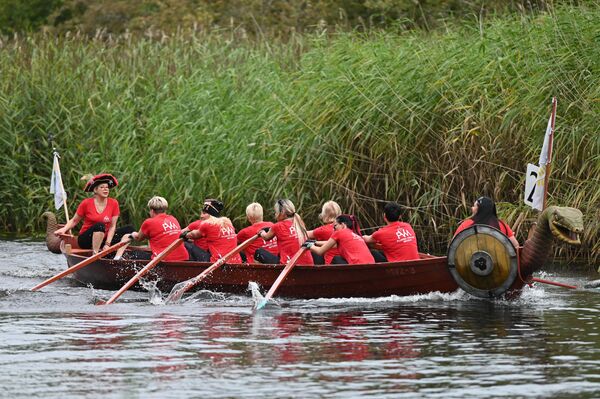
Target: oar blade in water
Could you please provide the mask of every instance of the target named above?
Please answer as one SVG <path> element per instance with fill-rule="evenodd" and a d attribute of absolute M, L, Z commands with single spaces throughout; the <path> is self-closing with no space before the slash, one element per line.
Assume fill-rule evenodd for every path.
<path fill-rule="evenodd" d="M 268 300 L 263 298 L 263 299 L 256 303 L 254 310 L 260 310 L 265 307 L 268 302 Z"/>
<path fill-rule="evenodd" d="M 174 286 L 170 293 L 165 301 L 166 304 L 170 304 L 179 301 L 187 290 L 188 281 L 184 281 L 179 283 Z"/>

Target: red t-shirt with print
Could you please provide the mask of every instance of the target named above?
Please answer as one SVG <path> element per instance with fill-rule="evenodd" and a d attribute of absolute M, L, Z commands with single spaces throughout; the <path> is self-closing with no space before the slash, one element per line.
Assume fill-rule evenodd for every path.
<path fill-rule="evenodd" d="M 208 251 L 208 245 L 207 241 L 205 237 L 201 237 L 193 240 L 194 245 L 195 245 L 200 248 Z M 204 220 L 198 220 L 193 222 L 187 226 L 188 231 L 198 230 L 200 226 Z"/>
<path fill-rule="evenodd" d="M 153 217 L 146 219 L 142 224 L 140 230 L 148 239 L 152 254 L 152 258 L 154 258 L 163 251 L 171 244 L 178 239 L 181 231 L 180 225 L 176 218 L 165 213 L 161 213 Z M 164 258 L 165 261 L 184 261 L 190 259 L 187 251 L 183 245 L 180 245 Z"/>
<path fill-rule="evenodd" d="M 234 249 L 237 245 L 237 236 L 234 228 L 231 224 L 226 222 L 222 224 L 212 222 L 210 219 L 201 223 L 198 230 L 200 231 L 202 237 L 206 238 L 208 249 L 211 255 L 210 261 L 215 262 Z M 242 263 L 241 257 L 238 253 L 231 257 L 226 263 Z"/>
<path fill-rule="evenodd" d="M 345 228 L 333 232 L 331 238 L 335 240 L 340 254 L 349 264 L 370 264 L 375 263 L 374 259 L 367 245 L 362 237 L 356 234 L 351 229 Z"/>
<path fill-rule="evenodd" d="M 372 235 L 373 239 L 381 244 L 383 249 L 384 254 L 389 262 L 394 262 L 406 260 L 412 260 L 419 259 L 418 249 L 416 236 L 410 224 L 404 222 L 396 221 L 381 228 Z"/>
<path fill-rule="evenodd" d="M 262 238 L 258 238 L 251 243 L 244 251 L 248 263 L 253 263 L 255 251 L 260 248 L 262 248 L 275 255 L 279 254 L 279 249 L 277 243 L 277 238 L 274 237 L 270 240 L 266 241 Z M 239 231 L 237 235 L 237 240 L 239 244 L 256 235 L 259 230 L 265 227 L 272 227 L 274 223 L 262 221 L 264 222 L 258 222 Z"/>
<path fill-rule="evenodd" d="M 334 231 L 333 224 L 334 223 L 330 223 L 319 227 L 313 230 L 313 234 L 315 239 L 319 241 L 326 241 L 330 238 Z M 324 256 L 325 264 L 331 264 L 333 257 L 340 254 L 338 248 L 332 248 L 326 252 Z"/>
<path fill-rule="evenodd" d="M 500 220 L 498 220 L 499 224 L 499 230 L 509 238 L 514 236 L 514 233 L 508 225 L 504 222 Z M 474 225 L 474 221 L 471 219 L 467 219 L 461 223 L 454 234 L 455 235 L 464 230 Z"/>
<path fill-rule="evenodd" d="M 280 263 L 286 264 L 300 249 L 300 245 L 298 242 L 298 237 L 292 222 L 291 220 L 283 220 L 274 224 L 271 228 L 277 238 L 280 254 Z M 304 265 L 313 265 L 314 263 L 310 251 L 305 251 L 299 259 L 297 264 Z"/>
<path fill-rule="evenodd" d="M 105 224 L 105 232 L 108 232 L 113 217 L 120 215 L 120 208 L 117 200 L 113 198 L 107 198 L 107 203 L 103 212 L 99 213 L 95 205 L 94 198 L 87 198 L 82 201 L 77 209 L 76 213 L 83 218 L 83 225 L 79 232 L 80 235 L 90 228 L 90 227 L 99 222 Z"/>

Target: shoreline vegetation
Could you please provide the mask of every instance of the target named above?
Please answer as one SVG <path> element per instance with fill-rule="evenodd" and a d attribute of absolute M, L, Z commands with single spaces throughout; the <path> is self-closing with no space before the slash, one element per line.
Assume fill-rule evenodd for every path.
<path fill-rule="evenodd" d="M 551 96 L 558 97 L 555 143 L 548 204 L 575 207 L 583 210 L 586 228 L 581 249 L 558 246 L 554 255 L 598 263 L 600 249 L 600 6 L 558 6 L 550 12 L 513 15 L 453 24 L 436 31 L 307 33 L 292 35 L 284 40 L 245 37 L 233 28 L 207 32 L 191 31 L 140 37 L 130 34 L 91 37 L 75 33 L 58 36 L 40 33 L 0 40 L 0 140 L 3 150 L 0 225 L 5 232 L 31 234 L 43 231 L 40 215 L 54 206 L 49 190 L 53 142 L 61 156 L 61 167 L 71 216 L 84 196 L 82 175 L 106 172 L 116 175 L 121 184 L 110 194 L 121 202 L 121 224 L 139 225 L 146 216 L 146 202 L 153 194 L 167 197 L 171 211 L 184 225 L 198 218 L 203 198 L 216 196 L 225 202 L 225 212 L 238 228 L 245 225 L 244 209 L 249 202 L 259 201 L 265 209 L 265 219 L 272 219 L 272 204 L 280 197 L 290 198 L 310 227 L 318 226 L 317 216 L 324 200 L 335 199 L 345 212 L 357 214 L 363 228 L 381 225 L 383 201 L 392 200 L 407 206 L 404 218 L 415 226 L 421 252 L 444 253 L 458 223 L 469 215 L 471 203 L 482 194 L 497 200 L 500 216 L 511 225 L 525 218 L 516 235 L 522 244 L 535 213 L 522 203 L 526 163 L 537 163 L 549 114 Z"/>

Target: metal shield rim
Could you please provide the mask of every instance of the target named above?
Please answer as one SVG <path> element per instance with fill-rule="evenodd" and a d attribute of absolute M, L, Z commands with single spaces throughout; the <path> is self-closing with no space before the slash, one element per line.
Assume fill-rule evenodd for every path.
<path fill-rule="evenodd" d="M 447 255 L 449 271 L 460 288 L 472 295 L 482 298 L 496 298 L 502 296 L 512 285 L 517 277 L 518 267 L 518 260 L 516 250 L 510 241 L 508 237 L 499 230 L 487 225 L 473 225 L 457 234 L 450 243 Z M 467 283 L 457 271 L 455 265 L 456 250 L 461 242 L 470 236 L 478 234 L 480 232 L 488 234 L 498 239 L 503 243 L 509 245 L 503 245 L 508 249 L 508 253 L 510 260 L 510 270 L 508 276 L 501 285 L 491 290 L 477 288 Z"/>

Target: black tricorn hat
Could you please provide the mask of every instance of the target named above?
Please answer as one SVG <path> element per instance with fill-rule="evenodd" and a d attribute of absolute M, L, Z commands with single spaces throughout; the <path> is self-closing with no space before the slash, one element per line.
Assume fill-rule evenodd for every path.
<path fill-rule="evenodd" d="M 118 181 L 113 175 L 104 173 L 106 174 L 100 174 L 93 177 L 87 182 L 84 188 L 84 192 L 92 192 L 96 186 L 104 183 L 108 184 L 109 188 L 112 188 L 118 185 Z"/>

